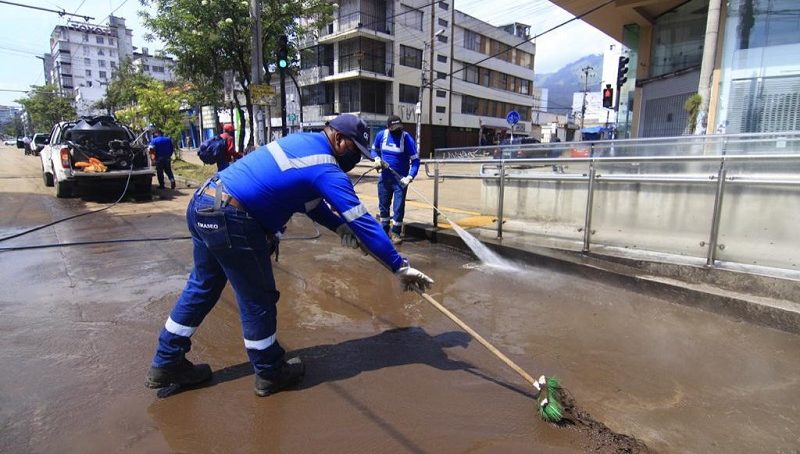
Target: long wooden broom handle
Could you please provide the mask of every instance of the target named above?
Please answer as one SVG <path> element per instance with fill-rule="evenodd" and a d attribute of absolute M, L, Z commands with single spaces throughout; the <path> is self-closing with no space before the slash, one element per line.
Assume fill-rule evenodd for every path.
<path fill-rule="evenodd" d="M 429 295 L 418 288 L 413 289 L 424 299 L 449 318 L 484 346 L 488 350 L 532 385 L 535 386 L 536 380 L 480 335 L 446 308 Z"/>

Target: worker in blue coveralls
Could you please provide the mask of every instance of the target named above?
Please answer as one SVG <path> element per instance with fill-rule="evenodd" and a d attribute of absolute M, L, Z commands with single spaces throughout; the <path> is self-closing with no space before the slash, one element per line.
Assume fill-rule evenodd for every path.
<path fill-rule="evenodd" d="M 427 275 L 409 266 L 408 260 L 400 256 L 379 225 L 359 200 L 346 173 L 364 156 L 368 156 L 369 132 L 367 125 L 355 115 L 343 114 L 330 121 L 322 132 L 291 134 L 251 152 L 203 184 L 192 197 L 187 210 L 187 222 L 193 244 L 194 267 L 184 288 L 160 333 L 157 349 L 144 383 L 149 388 L 196 385 L 211 379 L 211 368 L 206 364 L 193 365 L 185 356 L 191 346 L 190 338 L 217 301 L 227 281 L 231 282 L 239 306 L 245 349 L 255 372 L 255 393 L 259 396 L 269 395 L 298 383 L 304 375 L 305 367 L 300 358 L 285 359 L 285 352 L 277 340 L 277 302 L 279 297 L 269 256 L 275 247 L 276 237 L 294 213 L 305 213 L 313 220 L 338 234 L 344 246 L 364 249 L 394 273 L 406 290 L 428 288 L 433 282 Z"/>
<path fill-rule="evenodd" d="M 174 150 L 174 145 L 171 139 L 163 134 L 160 129 L 155 129 L 153 133 L 153 138 L 149 144 L 148 148 L 154 152 L 156 157 L 156 166 L 158 183 L 160 190 L 165 188 L 164 174 L 165 172 L 170 182 L 171 189 L 175 189 L 176 184 L 173 172 L 171 166 L 171 161 Z"/>
<path fill-rule="evenodd" d="M 401 119 L 397 116 L 390 116 L 387 121 L 387 128 L 376 135 L 371 152 L 374 168 L 382 170 L 378 182 L 379 214 L 380 222 L 384 230 L 390 237 L 394 245 L 402 244 L 402 231 L 405 208 L 405 204 L 408 187 L 418 173 L 420 162 L 414 139 L 404 131 Z M 390 206 L 393 215 L 390 219 Z M 392 221 L 390 230 L 390 220 Z"/>

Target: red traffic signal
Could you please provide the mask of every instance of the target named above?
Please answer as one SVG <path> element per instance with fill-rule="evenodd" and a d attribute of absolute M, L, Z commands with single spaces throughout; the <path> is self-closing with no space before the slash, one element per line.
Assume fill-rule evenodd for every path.
<path fill-rule="evenodd" d="M 614 103 L 613 98 L 613 89 L 610 84 L 606 84 L 606 88 L 603 89 L 602 94 L 602 104 L 604 108 L 613 108 Z"/>

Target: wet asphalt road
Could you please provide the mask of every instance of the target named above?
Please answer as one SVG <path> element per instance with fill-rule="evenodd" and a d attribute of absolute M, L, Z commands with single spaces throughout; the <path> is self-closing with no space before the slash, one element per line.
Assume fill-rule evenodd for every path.
<path fill-rule="evenodd" d="M 138 242 L 0 252 L 0 371 L 0 452 L 582 452 L 594 450 L 597 440 L 575 428 L 550 426 L 538 421 L 533 403 L 520 379 L 415 295 L 401 292 L 394 278 L 368 258 L 340 247 L 334 234 L 325 232 L 315 240 L 315 228 L 306 218 L 293 219 L 275 274 L 281 292 L 279 334 L 283 346 L 306 361 L 308 374 L 299 389 L 260 399 L 252 393 L 253 377 L 243 348 L 236 304 L 230 287 L 194 337 L 190 359 L 209 362 L 216 373 L 212 385 L 159 399 L 142 385 L 157 335 L 192 265 L 189 241 Z M 582 408 L 614 430 L 636 436 L 661 452 L 797 452 L 800 433 L 800 337 L 639 294 L 635 288 L 622 288 L 581 275 L 524 265 L 516 273 L 500 273 L 477 266 L 469 255 L 421 242 L 408 242 L 400 247 L 414 265 L 428 272 L 438 281 L 432 294 L 532 374 L 546 373 L 559 376 Z M 182 188 L 148 202 L 127 201 L 108 210 L 53 226 L 20 238 L 0 243 L 0 247 L 125 238 L 185 237 L 184 210 L 192 189 Z M 38 158 L 24 157 L 21 150 L 3 147 L 0 165 L 0 237 L 105 204 L 95 200 L 58 198 L 40 180 Z M 364 198 L 371 210 L 375 198 Z"/>

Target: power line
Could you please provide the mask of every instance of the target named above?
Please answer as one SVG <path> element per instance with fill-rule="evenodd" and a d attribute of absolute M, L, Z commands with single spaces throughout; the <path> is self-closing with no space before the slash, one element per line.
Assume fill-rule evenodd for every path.
<path fill-rule="evenodd" d="M 55 13 L 62 17 L 65 16 L 72 16 L 84 18 L 83 19 L 88 22 L 91 19 L 95 19 L 93 17 L 69 13 L 64 10 L 55 10 L 34 6 L 16 3 L 4 0 L 0 0 L 0 3 L 15 6 L 26 8 Z"/>

